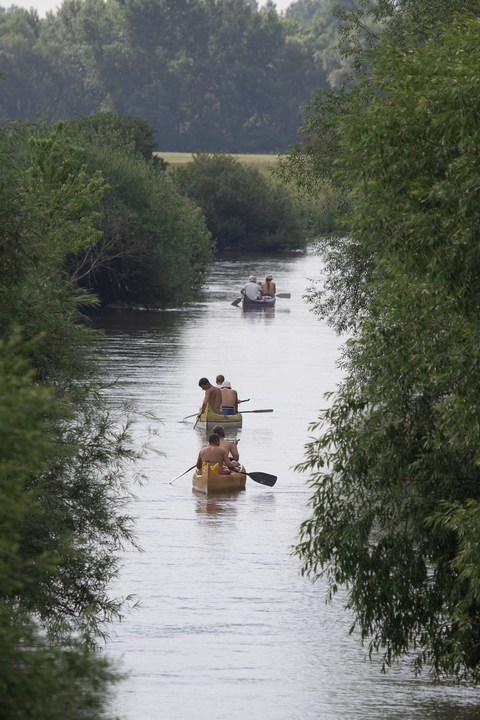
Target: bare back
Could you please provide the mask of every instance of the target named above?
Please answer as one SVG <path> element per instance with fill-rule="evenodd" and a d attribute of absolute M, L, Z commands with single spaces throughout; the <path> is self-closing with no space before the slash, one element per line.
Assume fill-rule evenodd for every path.
<path fill-rule="evenodd" d="M 201 450 L 200 449 L 199 458 L 201 463 L 206 462 L 213 464 L 217 463 L 221 465 L 228 460 L 228 454 L 226 450 L 219 445 L 215 446 L 209 445 Z"/>
<path fill-rule="evenodd" d="M 227 407 L 233 407 L 237 413 L 238 410 L 238 396 L 236 391 L 232 389 L 228 388 L 221 388 L 221 405 Z"/>
<path fill-rule="evenodd" d="M 261 284 L 261 291 L 263 295 L 275 296 L 276 292 L 276 286 L 275 282 L 270 280 L 270 281 L 267 280 Z"/>
<path fill-rule="evenodd" d="M 220 389 L 211 385 L 209 388 L 205 390 L 205 394 L 204 403 L 202 407 L 205 410 L 207 403 L 213 412 L 220 414 L 220 410 L 222 403 L 222 394 Z"/>
<path fill-rule="evenodd" d="M 239 454 L 237 446 L 235 442 L 226 439 L 221 437 L 220 440 L 220 446 L 226 450 L 227 454 L 231 455 L 232 459 L 238 462 L 239 458 Z"/>
<path fill-rule="evenodd" d="M 218 471 L 221 474 L 228 474 L 235 468 L 229 458 L 227 450 L 219 445 L 209 445 L 201 450 L 200 449 L 196 464 L 197 470 L 201 471 L 204 463 L 208 463 L 210 465 L 218 465 Z"/>

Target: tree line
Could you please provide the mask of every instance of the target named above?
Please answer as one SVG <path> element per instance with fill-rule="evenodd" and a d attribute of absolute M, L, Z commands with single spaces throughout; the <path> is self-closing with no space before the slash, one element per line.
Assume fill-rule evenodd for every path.
<path fill-rule="evenodd" d="M 0 122 L 23 120 L 52 123 L 104 111 L 140 117 L 156 130 L 160 150 L 217 153 L 282 153 L 296 140 L 304 103 L 311 100 L 317 87 L 330 88 L 342 74 L 343 62 L 335 50 L 335 32 L 339 20 L 333 14 L 334 5 L 351 6 L 354 0 L 302 0 L 292 5 L 284 17 L 270 4 L 260 10 L 253 0 L 64 0 L 57 12 L 40 19 L 36 12 L 15 8 L 0 11 L 0 71 L 4 76 L 0 101 Z"/>
<path fill-rule="evenodd" d="M 307 473 L 313 491 L 311 516 L 302 524 L 297 550 L 304 573 L 327 579 L 330 596 L 345 586 L 356 632 L 368 646 L 371 657 L 380 657 L 384 668 L 406 657 L 418 673 L 427 668 L 436 678 L 449 677 L 476 682 L 480 679 L 480 515 L 478 353 L 480 342 L 478 273 L 480 186 L 478 181 L 480 12 L 478 2 L 467 0 L 386 0 L 360 4 L 346 16 L 341 35 L 353 69 L 347 83 L 336 93 L 320 92 L 311 106 L 304 127 L 304 139 L 284 165 L 285 173 L 316 194 L 326 187 L 336 189 L 338 233 L 317 244 L 327 269 L 323 287 L 312 287 L 309 296 L 313 310 L 347 336 L 342 362 L 346 377 L 327 408 L 311 426 L 314 436 L 298 469 Z"/>

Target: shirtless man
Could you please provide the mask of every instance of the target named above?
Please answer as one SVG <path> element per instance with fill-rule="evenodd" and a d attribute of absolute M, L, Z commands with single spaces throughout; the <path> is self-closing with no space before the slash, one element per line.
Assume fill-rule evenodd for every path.
<path fill-rule="evenodd" d="M 231 388 L 231 383 L 227 381 L 224 381 L 221 390 L 221 395 L 222 399 L 221 406 L 221 412 L 225 415 L 232 415 L 238 413 L 238 396 L 236 391 Z"/>
<path fill-rule="evenodd" d="M 218 474 L 227 475 L 235 470 L 235 466 L 229 458 L 227 450 L 220 446 L 220 439 L 218 435 L 213 432 L 209 437 L 209 445 L 200 450 L 196 464 L 197 470 L 202 471 L 202 467 L 204 463 L 208 463 L 210 465 L 218 465 Z"/>
<path fill-rule="evenodd" d="M 216 425 L 212 430 L 212 432 L 218 435 L 220 440 L 220 446 L 227 450 L 230 458 L 230 455 L 238 471 L 240 468 L 238 447 L 237 446 L 238 440 L 233 441 L 225 439 L 225 431 L 224 427 L 220 425 Z"/>
<path fill-rule="evenodd" d="M 206 410 L 207 404 L 213 412 L 220 414 L 221 412 L 222 396 L 220 388 L 211 385 L 208 379 L 204 377 L 199 380 L 198 385 L 205 393 L 203 403 L 199 412 L 199 416 Z"/>

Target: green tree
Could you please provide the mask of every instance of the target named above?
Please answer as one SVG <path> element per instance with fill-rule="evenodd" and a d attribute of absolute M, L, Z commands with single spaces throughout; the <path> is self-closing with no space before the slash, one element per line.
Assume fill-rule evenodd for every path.
<path fill-rule="evenodd" d="M 117 116 L 109 113 L 62 124 L 66 131 L 85 145 L 85 152 L 91 174 L 100 171 L 110 186 L 102 199 L 97 226 L 100 232 L 99 240 L 85 252 L 71 254 L 67 267 L 71 278 L 89 290 L 97 293 L 104 304 L 121 303 L 168 306 L 183 303 L 192 298 L 202 284 L 212 253 L 212 242 L 202 214 L 175 189 L 167 173 L 161 172 L 154 163 L 147 163 L 137 149 L 144 151 L 150 147 L 144 121 Z M 181 263 L 182 273 L 177 272 Z"/>
<path fill-rule="evenodd" d="M 60 460 L 73 452 L 55 441 L 58 423 L 70 420 L 70 410 L 57 398 L 55 389 L 37 385 L 24 357 L 32 350 L 14 335 L 9 341 L 0 342 L 0 392 L 2 399 L 0 410 L 0 553 L 0 649 L 2 660 L 0 671 L 0 690 L 2 717 L 6 720 L 21 720 L 35 716 L 53 720 L 84 718 L 87 711 L 90 718 L 105 718 L 105 706 L 109 687 L 116 677 L 106 660 L 99 655 L 90 653 L 77 640 L 65 638 L 54 646 L 45 639 L 37 620 L 18 601 L 31 594 L 33 587 L 47 576 L 54 579 L 61 562 L 58 551 L 49 552 L 38 546 L 35 552 L 25 553 L 26 528 L 37 523 L 46 524 L 48 509 L 30 486 L 32 476 L 40 476 Z"/>
<path fill-rule="evenodd" d="M 108 587 L 118 568 L 118 548 L 132 541 L 131 523 L 123 508 L 129 493 L 126 483 L 126 462 L 138 456 L 130 445 L 127 419 L 112 418 L 106 409 L 92 359 L 92 335 L 81 322 L 77 306 L 87 298 L 64 277 L 65 256 L 97 242 L 96 209 L 106 186 L 98 175 L 88 176 L 82 164 L 82 152 L 60 132 L 39 134 L 24 126 L 9 134 L 0 133 L 1 180 L 0 229 L 0 428 L 2 439 L 0 454 L 0 625 L 2 717 L 17 720 L 37 715 L 47 718 L 105 717 L 108 688 L 115 675 L 105 660 L 91 651 L 105 631 L 105 623 L 120 614 L 122 602 L 109 596 Z"/>
<path fill-rule="evenodd" d="M 278 251 L 302 248 L 306 242 L 298 211 L 286 190 L 265 178 L 258 170 L 245 166 L 233 157 L 198 154 L 191 163 L 173 169 L 173 179 L 180 191 L 198 204 L 205 216 L 207 225 L 219 251 L 229 250 Z"/>
<path fill-rule="evenodd" d="M 344 362 L 346 377 L 330 408 L 311 427 L 322 434 L 307 445 L 307 458 L 300 468 L 311 472 L 312 516 L 302 525 L 298 552 L 305 572 L 326 577 L 332 594 L 345 584 L 356 627 L 372 653 L 381 652 L 384 665 L 408 654 L 418 672 L 425 665 L 436 675 L 479 680 L 480 600 L 474 548 L 479 543 L 479 374 L 478 275 L 480 256 L 476 238 L 479 221 L 478 110 L 479 59 L 475 50 L 480 28 L 479 17 L 455 17 L 425 40 L 403 38 L 401 47 L 384 40 L 373 56 L 373 84 L 379 91 L 367 103 L 352 104 L 353 112 L 339 115 L 340 155 L 336 166 L 340 181 L 352 186 L 349 233 L 371 265 L 361 282 L 367 285 L 365 311 L 354 325 L 355 335 L 347 344 Z"/>

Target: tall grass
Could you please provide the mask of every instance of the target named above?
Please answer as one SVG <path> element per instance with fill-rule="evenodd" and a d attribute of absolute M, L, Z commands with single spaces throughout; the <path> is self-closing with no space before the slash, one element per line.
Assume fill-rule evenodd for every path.
<path fill-rule="evenodd" d="M 229 156 L 236 158 L 237 160 L 250 166 L 256 167 L 259 171 L 270 174 L 272 170 L 278 162 L 279 155 L 261 154 L 232 154 Z M 171 165 L 178 165 L 185 164 L 192 161 L 193 157 L 192 153 L 160 152 L 153 153 L 162 158 Z"/>

